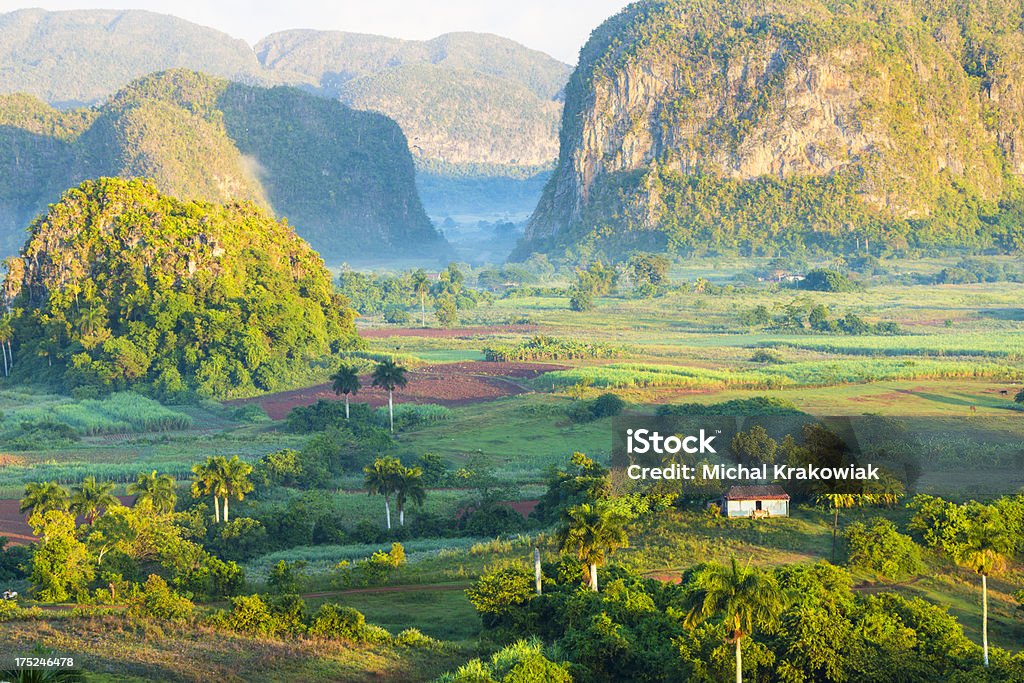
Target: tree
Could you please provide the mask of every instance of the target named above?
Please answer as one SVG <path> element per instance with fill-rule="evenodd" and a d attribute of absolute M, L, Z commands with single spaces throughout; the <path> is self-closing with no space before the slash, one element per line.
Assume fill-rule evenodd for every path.
<path fill-rule="evenodd" d="M 775 462 L 778 445 L 762 425 L 754 425 L 746 432 L 738 432 L 731 441 L 731 451 L 739 462 L 753 465 L 768 464 Z"/>
<path fill-rule="evenodd" d="M 193 479 L 191 491 L 193 497 L 197 498 L 203 495 L 213 495 L 216 523 L 220 523 L 220 498 L 227 496 L 227 486 L 226 482 L 227 470 L 227 460 L 222 456 L 211 456 L 203 463 L 198 463 L 192 467 Z"/>
<path fill-rule="evenodd" d="M 96 518 L 105 510 L 111 507 L 121 505 L 120 501 L 112 494 L 116 484 L 112 482 L 98 482 L 95 477 L 91 476 L 85 478 L 81 484 L 73 487 L 70 499 L 70 511 L 75 514 L 84 517 L 88 524 L 92 525 Z"/>
<path fill-rule="evenodd" d="M 957 563 L 970 569 L 982 577 L 983 629 L 982 633 L 984 666 L 989 667 L 987 578 L 990 574 L 1002 572 L 1006 566 L 1006 555 L 1012 546 L 1012 542 L 1006 530 L 1006 524 L 998 510 L 991 506 L 978 506 L 973 510 L 967 527 L 965 540 L 953 558 Z"/>
<path fill-rule="evenodd" d="M 400 462 L 395 458 L 389 457 L 377 458 L 371 465 L 364 467 L 365 483 L 369 495 L 380 495 L 384 496 L 387 530 L 391 530 L 390 496 L 396 491 L 398 475 L 403 468 Z"/>
<path fill-rule="evenodd" d="M 361 387 L 361 383 L 357 372 L 355 368 L 347 364 L 342 364 L 336 372 L 329 378 L 333 381 L 332 388 L 336 395 L 345 395 L 345 411 L 346 421 L 350 415 L 349 408 L 349 394 L 356 395 Z"/>
<path fill-rule="evenodd" d="M 1024 404 L 1024 389 L 1022 389 L 1016 394 L 1015 398 L 1015 402 L 1020 404 Z"/>
<path fill-rule="evenodd" d="M 831 491 L 818 494 L 815 498 L 819 504 L 827 504 L 832 508 L 834 515 L 832 533 L 832 549 L 831 562 L 835 565 L 836 557 L 836 544 L 840 509 L 851 508 L 872 503 L 876 501 L 874 494 L 846 492 Z"/>
<path fill-rule="evenodd" d="M 436 299 L 435 306 L 435 313 L 441 326 L 447 328 L 455 327 L 458 323 L 458 307 L 456 299 L 452 294 L 443 294 Z"/>
<path fill-rule="evenodd" d="M 584 503 L 570 508 L 565 511 L 562 525 L 558 532 L 558 537 L 561 551 L 571 553 L 589 569 L 589 585 L 592 591 L 598 592 L 597 566 L 605 562 L 608 556 L 620 548 L 628 547 L 628 537 L 624 528 L 627 521 L 627 517 L 605 500 L 593 503 Z"/>
<path fill-rule="evenodd" d="M 30 581 L 38 599 L 45 602 L 61 602 L 86 592 L 89 583 L 95 575 L 94 566 L 90 559 L 87 547 L 76 537 L 75 519 L 73 515 L 62 510 L 49 510 L 44 513 L 33 514 L 28 522 L 40 540 L 33 554 Z"/>
<path fill-rule="evenodd" d="M 405 504 L 410 501 L 419 506 L 423 505 L 426 494 L 423 478 L 423 471 L 420 467 L 402 468 L 396 475 L 396 504 L 398 508 L 400 526 L 404 526 Z"/>
<path fill-rule="evenodd" d="M 426 328 L 425 317 L 425 299 L 426 295 L 430 290 L 430 284 L 428 276 L 421 268 L 412 273 L 411 278 L 412 286 L 414 294 L 418 297 L 421 307 L 421 325 Z"/>
<path fill-rule="evenodd" d="M 57 510 L 64 511 L 68 509 L 69 501 L 69 492 L 56 482 L 49 482 L 37 483 L 33 482 L 25 485 L 25 493 L 20 502 L 19 511 L 30 516 L 37 514 L 44 514 L 51 510 Z"/>
<path fill-rule="evenodd" d="M 389 358 L 378 364 L 374 371 L 372 378 L 372 386 L 385 389 L 388 393 L 388 401 L 391 432 L 394 432 L 393 401 L 393 391 L 397 388 L 404 388 L 408 382 L 406 375 L 407 370 Z"/>
<path fill-rule="evenodd" d="M 239 501 L 243 500 L 246 493 L 251 492 L 254 487 L 250 477 L 253 470 L 252 466 L 235 455 L 224 463 L 224 489 L 223 520 L 226 524 L 229 520 L 229 511 L 228 500 L 232 497 Z"/>
<path fill-rule="evenodd" d="M 156 469 L 149 473 L 143 472 L 138 474 L 136 482 L 128 485 L 127 494 L 136 496 L 135 505 L 148 504 L 159 514 L 168 514 L 174 510 L 177 500 L 175 483 L 174 478 L 167 474 L 157 474 Z"/>
<path fill-rule="evenodd" d="M 692 624 L 696 621 L 722 615 L 727 626 L 731 629 L 735 650 L 736 683 L 743 683 L 741 644 L 742 638 L 751 633 L 755 627 L 770 622 L 782 607 L 782 596 L 777 584 L 770 576 L 748 566 L 741 569 L 734 557 L 729 568 L 714 564 L 702 571 L 697 578 L 695 591 L 690 595 L 691 607 L 687 620 Z"/>

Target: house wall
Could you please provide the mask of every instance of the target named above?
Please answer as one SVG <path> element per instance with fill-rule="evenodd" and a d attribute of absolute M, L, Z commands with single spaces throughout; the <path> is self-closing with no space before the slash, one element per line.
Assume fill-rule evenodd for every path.
<path fill-rule="evenodd" d="M 731 500 L 725 502 L 723 509 L 725 516 L 730 517 L 750 517 L 753 512 L 756 508 L 756 500 Z M 785 500 L 764 500 L 762 503 L 762 510 L 767 510 L 772 517 L 787 517 L 789 513 L 789 501 Z"/>

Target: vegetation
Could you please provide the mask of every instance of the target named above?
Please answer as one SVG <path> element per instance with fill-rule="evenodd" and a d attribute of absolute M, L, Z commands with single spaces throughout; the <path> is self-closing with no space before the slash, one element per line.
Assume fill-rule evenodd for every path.
<path fill-rule="evenodd" d="M 800 0 L 788 0 L 768 13 L 724 0 L 705 4 L 677 0 L 630 6 L 594 30 L 567 87 L 559 163 L 530 222 L 516 259 L 539 250 L 585 260 L 601 254 L 619 259 L 636 250 L 692 254 L 774 255 L 805 250 L 850 254 L 920 253 L 925 250 L 1014 252 L 1020 249 L 1021 184 L 1015 149 L 1005 140 L 1020 114 L 1020 102 L 979 103 L 988 87 L 1012 87 L 1020 61 L 1011 39 L 1016 30 L 1016 3 L 999 3 L 976 13 L 931 0 L 916 0 L 907 7 L 886 2 L 882 17 L 872 9 L 832 1 L 819 6 Z M 860 140 L 825 116 L 800 116 L 784 105 L 800 85 L 810 59 L 844 80 L 844 88 L 811 90 L 858 125 Z M 772 54 L 751 72 L 752 87 L 740 86 L 725 75 L 735 60 Z M 651 70 L 673 72 L 678 78 L 634 87 L 635 74 Z M 955 163 L 956 172 L 929 162 L 938 154 Z M 934 78 L 920 78 L 921 59 L 930 65 Z M 799 142 L 782 141 L 779 130 L 791 130 Z M 813 147 L 818 155 L 810 162 L 805 151 Z"/>
<path fill-rule="evenodd" d="M 515 346 L 486 346 L 483 351 L 486 360 L 501 362 L 567 360 L 620 357 L 625 353 L 619 348 L 599 343 L 562 339 L 541 335 L 537 335 Z"/>
<path fill-rule="evenodd" d="M 170 397 L 192 389 L 202 395 L 224 397 L 275 388 L 299 375 L 314 357 L 357 343 L 351 310 L 332 291 L 321 260 L 285 225 L 275 222 L 250 204 L 220 207 L 162 197 L 148 182 L 109 179 L 86 183 L 70 192 L 34 225 L 21 257 L 10 263 L 5 288 L 14 312 L 12 325 L 17 354 L 12 377 L 23 381 L 50 378 L 82 396 L 140 385 Z M 53 246 L 70 240 L 79 245 L 73 257 L 55 250 Z M 84 214 L 90 219 L 79 225 L 75 217 Z"/>
<path fill-rule="evenodd" d="M 160 192 L 185 200 L 225 203 L 247 200 L 294 222 L 294 227 L 322 253 L 337 260 L 376 253 L 442 254 L 446 245 L 431 225 L 415 191 L 413 161 L 399 126 L 380 114 L 351 110 L 338 103 L 297 89 L 244 86 L 181 68 L 145 76 L 129 84 L 129 77 L 115 84 L 121 89 L 97 110 L 58 114 L 36 101 L 27 112 L 20 99 L 0 101 L 0 120 L 5 124 L 0 144 L 19 150 L 0 162 L 5 175 L 17 181 L 0 189 L 6 210 L 0 218 L 7 255 L 18 249 L 12 237 L 69 188 L 96 177 L 151 178 Z M 40 121 L 61 122 L 40 127 Z"/>

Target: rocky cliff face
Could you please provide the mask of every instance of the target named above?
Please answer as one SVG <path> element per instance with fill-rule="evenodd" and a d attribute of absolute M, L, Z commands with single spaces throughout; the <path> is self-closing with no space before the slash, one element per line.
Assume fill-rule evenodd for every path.
<path fill-rule="evenodd" d="M 843 232 L 905 243 L 920 240 L 913 221 L 928 223 L 932 241 L 984 241 L 981 225 L 957 228 L 951 216 L 970 204 L 977 215 L 998 212 L 998 200 L 1015 196 L 1022 168 L 1021 2 L 1008 0 L 989 3 L 985 10 L 971 13 L 951 2 L 876 3 L 868 6 L 840 2 L 693 0 L 635 3 L 594 32 L 567 87 L 558 166 L 530 223 L 521 253 L 586 241 L 629 242 L 626 232 L 655 245 L 694 248 L 695 237 L 712 235 L 719 245 L 758 249 L 766 233 L 775 242 L 783 231 L 801 231 L 803 244 L 843 241 Z M 737 215 L 753 209 L 756 217 Z"/>

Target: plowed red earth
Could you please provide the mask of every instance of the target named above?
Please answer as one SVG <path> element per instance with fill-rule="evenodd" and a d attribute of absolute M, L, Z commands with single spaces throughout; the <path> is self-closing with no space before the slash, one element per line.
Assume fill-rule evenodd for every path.
<path fill-rule="evenodd" d="M 538 329 L 536 325 L 512 325 L 469 327 L 445 329 L 435 328 L 387 328 L 359 329 L 360 336 L 367 338 L 412 337 L 443 338 L 458 338 L 500 334 L 532 333 Z"/>
<path fill-rule="evenodd" d="M 517 380 L 532 379 L 546 372 L 563 369 L 564 366 L 535 363 L 468 361 L 427 366 L 410 371 L 407 375 L 409 381 L 406 387 L 395 392 L 395 400 L 402 403 L 432 403 L 451 407 L 493 400 L 527 391 Z M 231 402 L 235 404 L 255 403 L 261 406 L 272 419 L 284 419 L 293 407 L 310 405 L 319 400 L 343 400 L 332 391 L 330 383 Z M 358 402 L 366 402 L 375 407 L 387 404 L 387 393 L 380 389 L 372 388 L 370 376 L 360 378 L 364 387 L 351 400 Z"/>
<path fill-rule="evenodd" d="M 28 524 L 25 517 L 19 510 L 20 500 L 0 500 L 0 537 L 6 537 L 11 544 L 27 544 L 35 541 L 36 537 L 32 533 L 32 529 Z M 118 496 L 122 503 L 129 506 L 134 500 L 134 496 Z M 83 523 L 83 519 L 79 518 L 78 522 Z"/>

